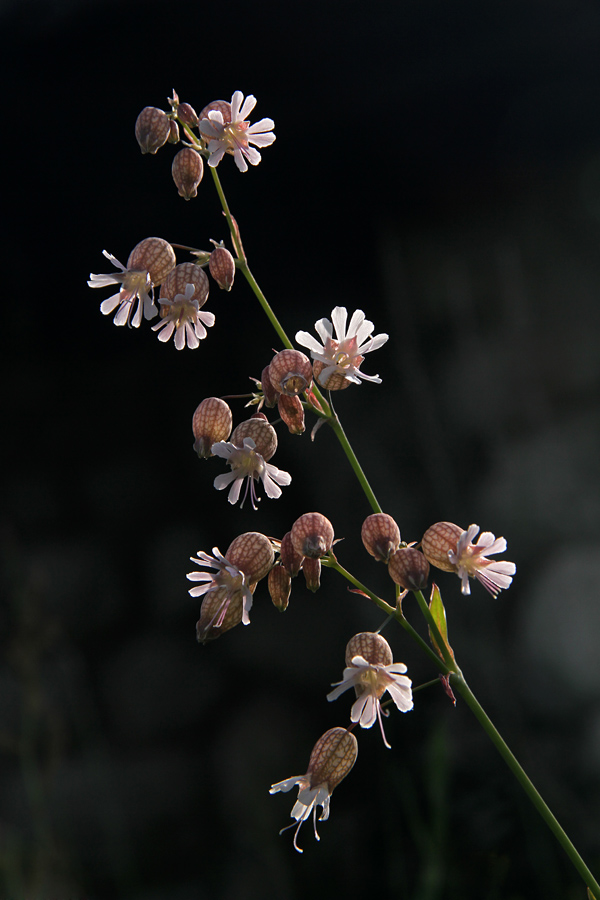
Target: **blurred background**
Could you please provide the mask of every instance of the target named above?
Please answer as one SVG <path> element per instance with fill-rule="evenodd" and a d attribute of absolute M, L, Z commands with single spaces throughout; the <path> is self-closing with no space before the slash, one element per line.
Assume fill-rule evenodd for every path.
<path fill-rule="evenodd" d="M 600 4 L 585 0 L 331 2 L 179 3 L 96 0 L 5 1 L 0 5 L 5 116 L 3 204 L 4 234 L 2 567 L 0 701 L 0 897 L 4 900 L 254 900 L 350 894 L 418 900 L 584 898 L 584 886 L 462 701 L 454 709 L 439 687 L 417 693 L 414 712 L 387 720 L 388 751 L 376 729 L 359 734 L 359 762 L 333 797 L 331 819 L 320 826 L 320 845 L 305 825 L 297 855 L 287 831 L 293 794 L 268 796 L 269 784 L 305 772 L 311 748 L 325 729 L 347 723 L 350 698 L 326 703 L 329 685 L 341 679 L 346 641 L 357 631 L 379 628 L 381 615 L 326 570 L 314 596 L 298 578 L 284 616 L 273 609 L 264 584 L 257 591 L 251 622 L 202 647 L 194 639 L 199 602 L 188 595 L 189 557 L 252 529 L 280 538 L 305 511 L 319 510 L 334 523 L 340 560 L 373 589 L 390 595 L 387 573 L 361 548 L 360 525 L 370 510 L 330 432 L 281 437 L 275 463 L 294 477 L 280 499 L 239 511 L 211 486 L 223 463 L 198 460 L 192 449 L 191 414 L 203 397 L 248 391 L 279 344 L 244 282 L 208 298 L 217 324 L 194 353 L 159 343 L 150 328 L 118 329 L 97 308 L 110 291 L 89 291 L 89 272 L 110 272 L 103 248 L 125 262 L 134 244 L 151 235 L 204 248 L 227 235 L 209 176 L 189 203 L 179 198 L 171 179 L 172 147 L 142 157 L 132 131 L 143 106 L 166 107 L 173 88 L 197 109 L 238 89 L 258 97 L 254 118 L 273 117 L 277 139 L 259 166 L 242 175 L 228 157 L 219 172 L 255 275 L 291 336 L 341 305 L 363 309 L 390 341 L 362 365 L 384 380 L 338 393 L 335 406 L 381 503 L 411 542 L 439 519 L 503 534 L 519 571 L 510 590 L 493 601 L 478 584 L 463 598 L 456 578 L 439 573 L 455 653 L 473 689 L 592 868 L 600 871 L 600 604 L 597 597 L 600 554 Z M 433 678 L 432 668 L 398 628 L 384 633 L 416 685 Z M 405 612 L 420 629 L 420 615 L 409 599 Z M 248 414 L 237 400 L 235 422 Z"/>

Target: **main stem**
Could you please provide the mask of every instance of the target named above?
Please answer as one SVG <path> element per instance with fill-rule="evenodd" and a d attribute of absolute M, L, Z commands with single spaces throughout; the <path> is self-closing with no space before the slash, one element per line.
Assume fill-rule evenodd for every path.
<path fill-rule="evenodd" d="M 567 854 L 572 863 L 595 898 L 600 899 L 600 886 L 583 860 L 570 839 L 502 737 L 469 687 L 463 675 L 453 674 L 450 678 L 451 685 L 456 688 L 470 708 L 484 729 L 535 807 Z"/>

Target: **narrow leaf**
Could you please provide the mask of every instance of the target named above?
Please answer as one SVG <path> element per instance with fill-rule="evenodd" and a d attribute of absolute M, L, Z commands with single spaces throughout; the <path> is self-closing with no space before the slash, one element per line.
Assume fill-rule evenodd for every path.
<path fill-rule="evenodd" d="M 430 611 L 445 645 L 453 660 L 454 654 L 448 640 L 448 633 L 445 609 L 442 600 L 438 586 L 434 583 L 432 587 L 431 597 L 429 605 Z M 430 628 L 429 630 L 430 642 L 440 657 L 444 659 L 443 654 Z"/>

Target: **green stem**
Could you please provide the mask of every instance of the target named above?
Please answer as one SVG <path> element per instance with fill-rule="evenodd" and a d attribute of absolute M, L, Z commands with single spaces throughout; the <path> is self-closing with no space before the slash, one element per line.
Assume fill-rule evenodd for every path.
<path fill-rule="evenodd" d="M 334 431 L 338 440 L 348 459 L 363 490 L 371 507 L 375 513 L 381 513 L 382 509 L 354 452 L 346 435 L 337 414 L 334 411 L 329 423 Z"/>
<path fill-rule="evenodd" d="M 456 688 L 464 699 L 526 793 L 531 802 L 540 814 L 562 847 L 594 897 L 600 899 L 600 885 L 595 879 L 564 830 L 541 796 L 512 752 L 472 692 L 461 673 L 451 675 L 451 685 Z"/>

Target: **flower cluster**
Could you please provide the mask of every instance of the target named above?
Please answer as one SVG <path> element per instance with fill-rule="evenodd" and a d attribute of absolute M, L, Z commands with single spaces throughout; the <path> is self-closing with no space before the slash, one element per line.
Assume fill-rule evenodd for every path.
<path fill-rule="evenodd" d="M 302 572 L 308 589 L 315 593 L 321 586 L 322 567 L 336 569 L 391 617 L 403 617 L 401 602 L 412 591 L 428 620 L 431 643 L 439 658 L 442 681 L 449 694 L 453 655 L 446 640 L 445 615 L 438 588 L 433 586 L 429 608 L 420 593 L 427 587 L 431 566 L 459 576 L 462 594 L 470 594 L 470 578 L 476 578 L 492 596 L 509 587 L 516 570 L 515 563 L 489 558 L 506 551 L 506 540 L 480 530 L 476 524 L 464 529 L 450 522 L 438 522 L 427 529 L 420 542 L 404 542 L 394 517 L 379 510 L 362 521 L 361 538 L 368 555 L 388 568 L 391 603 L 373 595 L 339 565 L 333 550 L 336 540 L 332 522 L 321 512 L 311 511 L 297 517 L 279 539 L 254 530 L 237 535 L 223 555 L 215 545 L 211 555 L 200 549 L 191 560 L 197 569 L 187 574 L 190 596 L 202 599 L 195 635 L 201 644 L 215 639 L 241 623 L 248 626 L 257 585 L 266 578 L 272 603 L 281 613 L 289 607 L 292 581 Z M 305 433 L 305 412 L 316 415 L 318 425 L 328 421 L 340 438 L 339 420 L 320 390 L 339 391 L 365 381 L 380 385 L 381 377 L 362 372 L 365 355 L 383 347 L 389 336 L 376 330 L 360 308 L 349 315 L 346 307 L 338 306 L 314 324 L 318 339 L 306 330 L 296 332 L 295 341 L 310 352 L 310 358 L 283 335 L 283 345 L 264 366 L 248 405 L 257 405 L 259 410 L 236 425 L 226 398 L 213 396 L 203 398 L 192 415 L 193 449 L 200 459 L 223 459 L 229 469 L 213 477 L 214 489 L 227 492 L 229 504 L 243 506 L 247 499 L 255 512 L 259 506 L 258 484 L 269 499 L 278 499 L 293 477 L 270 462 L 278 448 L 277 427 L 281 422 L 292 436 Z M 264 302 L 248 269 L 239 231 L 223 197 L 217 173 L 213 171 L 237 258 L 220 242 L 209 238 L 213 250 L 171 244 L 163 238 L 149 237 L 136 244 L 124 265 L 106 251 L 102 251 L 116 269 L 112 274 L 90 274 L 88 285 L 93 288 L 119 286 L 100 306 L 103 315 L 114 315 L 114 324 L 139 328 L 143 319 L 161 318 L 151 327 L 162 344 L 172 340 L 177 350 L 197 349 L 215 323 L 215 314 L 206 310 L 211 280 L 228 293 L 239 270 Z M 412 683 L 404 663 L 395 661 L 390 644 L 379 632 L 358 632 L 347 642 L 342 679 L 332 684 L 326 700 L 335 701 L 349 690 L 354 692 L 348 727 L 332 727 L 315 742 L 306 773 L 271 785 L 270 793 L 300 789 L 292 811 L 295 849 L 301 824 L 312 815 L 317 840 L 317 810 L 321 807 L 320 821 L 328 819 L 332 792 L 355 765 L 359 746 L 353 729 L 370 729 L 377 722 L 385 747 L 390 748 L 382 722 L 395 709 L 404 714 L 413 709 Z M 229 155 L 242 173 L 261 162 L 260 149 L 275 142 L 274 122 L 266 117 L 251 125 L 249 118 L 257 100 L 236 90 L 229 101 L 213 100 L 198 113 L 174 92 L 167 111 L 146 106 L 136 120 L 135 134 L 142 153 L 154 154 L 166 144 L 180 145 L 170 169 L 179 195 L 187 201 L 196 196 L 207 165 L 214 170 Z M 193 260 L 177 263 L 175 247 L 188 251 Z M 277 409 L 272 423 L 263 410 Z M 374 509 L 378 505 L 364 488 Z"/>

